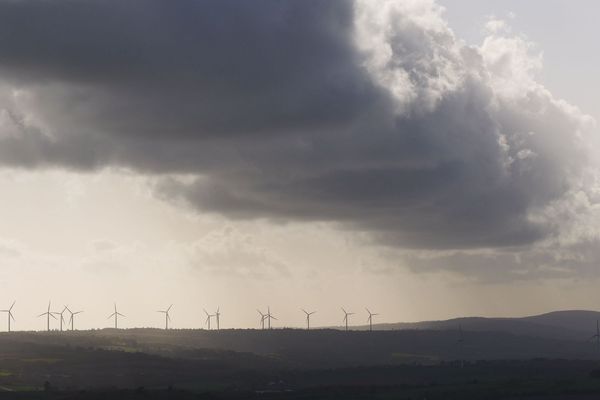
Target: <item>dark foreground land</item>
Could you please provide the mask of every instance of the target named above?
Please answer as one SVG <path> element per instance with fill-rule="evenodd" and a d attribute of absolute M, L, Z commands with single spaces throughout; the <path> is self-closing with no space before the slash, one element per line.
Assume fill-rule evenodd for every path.
<path fill-rule="evenodd" d="M 106 329 L 98 331 L 0 334 L 0 398 L 17 399 L 247 399 L 551 399 L 600 399 L 600 361 L 597 348 L 586 340 L 567 340 L 519 335 L 500 332 L 464 332 L 464 342 L 458 343 L 455 331 L 427 331 L 344 332 L 333 330 L 316 330 L 309 332 L 298 330 L 226 330 L 222 331 L 137 329 L 119 330 Z"/>
<path fill-rule="evenodd" d="M 457 399 L 600 399 L 600 379 L 595 375 L 600 375 L 596 363 L 553 360 L 533 360 L 520 362 L 515 361 L 475 363 L 466 365 L 462 368 L 458 365 L 452 364 L 429 367 L 419 366 L 346 368 L 333 370 L 287 371 L 272 375 L 248 376 L 238 376 L 235 382 L 219 387 L 203 380 L 201 376 L 196 377 L 197 381 L 182 382 L 181 385 L 150 385 L 127 389 L 95 387 L 76 389 L 61 389 L 49 387 L 47 391 L 30 389 L 22 391 L 0 393 L 0 397 L 10 399 L 229 399 Z"/>

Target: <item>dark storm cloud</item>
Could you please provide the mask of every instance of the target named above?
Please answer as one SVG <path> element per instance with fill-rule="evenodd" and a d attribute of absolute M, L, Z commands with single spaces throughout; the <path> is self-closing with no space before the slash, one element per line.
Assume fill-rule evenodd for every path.
<path fill-rule="evenodd" d="M 1 70 L 4 77 L 26 86 L 59 83 L 59 87 L 48 87 L 39 100 L 45 103 L 57 98 L 61 102 L 50 106 L 49 112 L 81 112 L 77 119 L 66 121 L 62 129 L 70 129 L 72 123 L 93 124 L 94 130 L 132 140 L 196 140 L 214 137 L 274 134 L 283 130 L 301 131 L 343 123 L 377 95 L 357 64 L 351 40 L 352 6 L 350 2 L 305 1 L 301 2 L 185 1 L 62 1 L 56 2 L 34 1 L 3 2 L 0 6 Z"/>
<path fill-rule="evenodd" d="M 371 2 L 371 14 L 349 1 L 39 1 L 0 1 L 0 107 L 3 111 L 4 133 L 0 132 L 0 160 L 7 165 L 33 167 L 56 165 L 85 170 L 115 165 L 150 174 L 192 174 L 192 183 L 167 176 L 156 188 L 161 197 L 180 200 L 200 210 L 221 213 L 231 217 L 335 221 L 350 229 L 370 232 L 378 242 L 393 246 L 440 248 L 515 246 L 531 243 L 556 232 L 555 222 L 530 217 L 574 189 L 586 159 L 577 133 L 581 128 L 579 116 L 558 103 L 541 87 L 522 87 L 516 97 L 500 95 L 483 53 L 458 43 L 433 8 L 390 7 L 383 21 L 377 19 L 378 6 Z M 364 30 L 373 30 L 374 43 L 359 35 Z"/>

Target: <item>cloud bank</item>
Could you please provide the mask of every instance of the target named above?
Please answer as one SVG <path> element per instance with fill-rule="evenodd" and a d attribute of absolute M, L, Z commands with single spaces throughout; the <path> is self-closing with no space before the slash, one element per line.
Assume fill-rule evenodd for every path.
<path fill-rule="evenodd" d="M 535 80 L 543 62 L 531 43 L 502 29 L 492 29 L 480 47 L 467 46 L 447 27 L 441 8 L 430 0 L 367 1 L 159 1 L 67 0 L 57 1 L 0 1 L 0 164 L 25 168 L 59 167 L 86 171 L 113 166 L 160 177 L 155 192 L 168 200 L 182 202 L 202 212 L 212 212 L 243 219 L 261 218 L 285 221 L 331 221 L 343 228 L 368 233 L 376 243 L 393 248 L 464 251 L 521 247 L 560 239 L 566 225 L 594 207 L 596 181 L 590 146 L 595 121 L 554 96 Z M 564 211 L 574 199 L 584 197 L 586 206 L 576 216 Z"/>

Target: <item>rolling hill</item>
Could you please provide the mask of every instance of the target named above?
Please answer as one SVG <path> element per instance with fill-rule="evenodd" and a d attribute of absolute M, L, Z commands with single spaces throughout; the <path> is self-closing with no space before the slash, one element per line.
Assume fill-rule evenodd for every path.
<path fill-rule="evenodd" d="M 523 317 L 509 318 L 465 317 L 445 320 L 404 323 L 374 324 L 372 329 L 379 330 L 458 330 L 459 324 L 464 331 L 473 331 L 504 332 L 519 335 L 557 339 L 573 340 L 580 341 L 589 339 L 596 332 L 596 321 L 600 320 L 600 312 L 581 310 L 567 310 L 551 312 L 539 315 Z M 364 325 L 352 328 L 358 330 L 367 330 L 368 326 Z"/>

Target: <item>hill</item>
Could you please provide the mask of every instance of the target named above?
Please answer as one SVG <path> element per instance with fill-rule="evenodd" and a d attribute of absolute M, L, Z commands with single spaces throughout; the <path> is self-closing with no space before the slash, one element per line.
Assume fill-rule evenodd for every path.
<path fill-rule="evenodd" d="M 537 337 L 497 331 L 464 330 L 461 343 L 456 330 L 428 330 L 418 329 L 375 331 L 343 331 L 332 329 L 301 330 L 297 329 L 207 331 L 207 330 L 104 329 L 88 331 L 62 332 L 17 332 L 0 334 L 0 391 L 36 391 L 48 385 L 54 390 L 60 389 L 57 398 L 69 391 L 89 390 L 144 389 L 126 394 L 134 397 L 146 390 L 165 390 L 173 386 L 191 393 L 207 393 L 207 398 L 213 398 L 214 393 L 226 393 L 223 398 L 255 398 L 257 393 L 278 393 L 275 398 L 330 398 L 346 398 L 353 393 L 364 393 L 365 398 L 372 398 L 375 389 L 385 398 L 466 398 L 464 392 L 485 393 L 488 399 L 490 391 L 497 391 L 500 397 L 506 395 L 507 388 L 516 393 L 537 393 L 541 390 L 564 393 L 581 390 L 585 393 L 600 390 L 600 354 L 590 341 Z M 562 318 L 553 316 L 532 323 L 559 323 Z M 119 398 L 123 393 L 110 392 L 105 398 Z M 455 397 L 448 396 L 448 391 L 456 391 Z M 79 398 L 80 392 L 73 392 L 73 398 Z"/>
<path fill-rule="evenodd" d="M 93 331 L 59 332 L 22 332 L 0 334 L 0 352 L 31 345 L 44 346 L 60 346 L 72 348 L 113 350 L 131 353 L 137 352 L 167 357 L 188 359 L 197 357 L 197 352 L 202 349 L 204 358 L 209 357 L 208 350 L 219 352 L 217 357 L 224 358 L 230 351 L 239 354 L 232 358 L 238 363 L 245 362 L 253 368 L 264 364 L 281 368 L 312 368 L 319 367 L 334 368 L 364 365 L 398 365 L 410 363 L 433 365 L 441 362 L 461 359 L 470 360 L 492 360 L 550 358 L 577 359 L 596 359 L 599 355 L 594 345 L 588 341 L 539 337 L 492 330 L 469 330 L 465 328 L 463 332 L 463 343 L 458 342 L 459 336 L 457 330 L 425 330 L 419 329 L 346 332 L 332 329 L 317 329 L 309 331 L 294 329 L 254 330 L 223 330 L 219 331 L 189 330 L 132 329 L 124 330 L 106 329 Z"/>
<path fill-rule="evenodd" d="M 580 310 L 568 310 L 566 311 L 557 311 L 533 316 L 509 318 L 464 317 L 445 320 L 416 322 L 410 323 L 373 324 L 373 330 L 457 330 L 460 325 L 465 331 L 478 331 L 501 332 L 538 337 L 581 341 L 589 339 L 596 331 L 596 321 L 600 320 L 600 312 Z M 367 330 L 368 326 L 352 327 L 358 330 Z"/>

